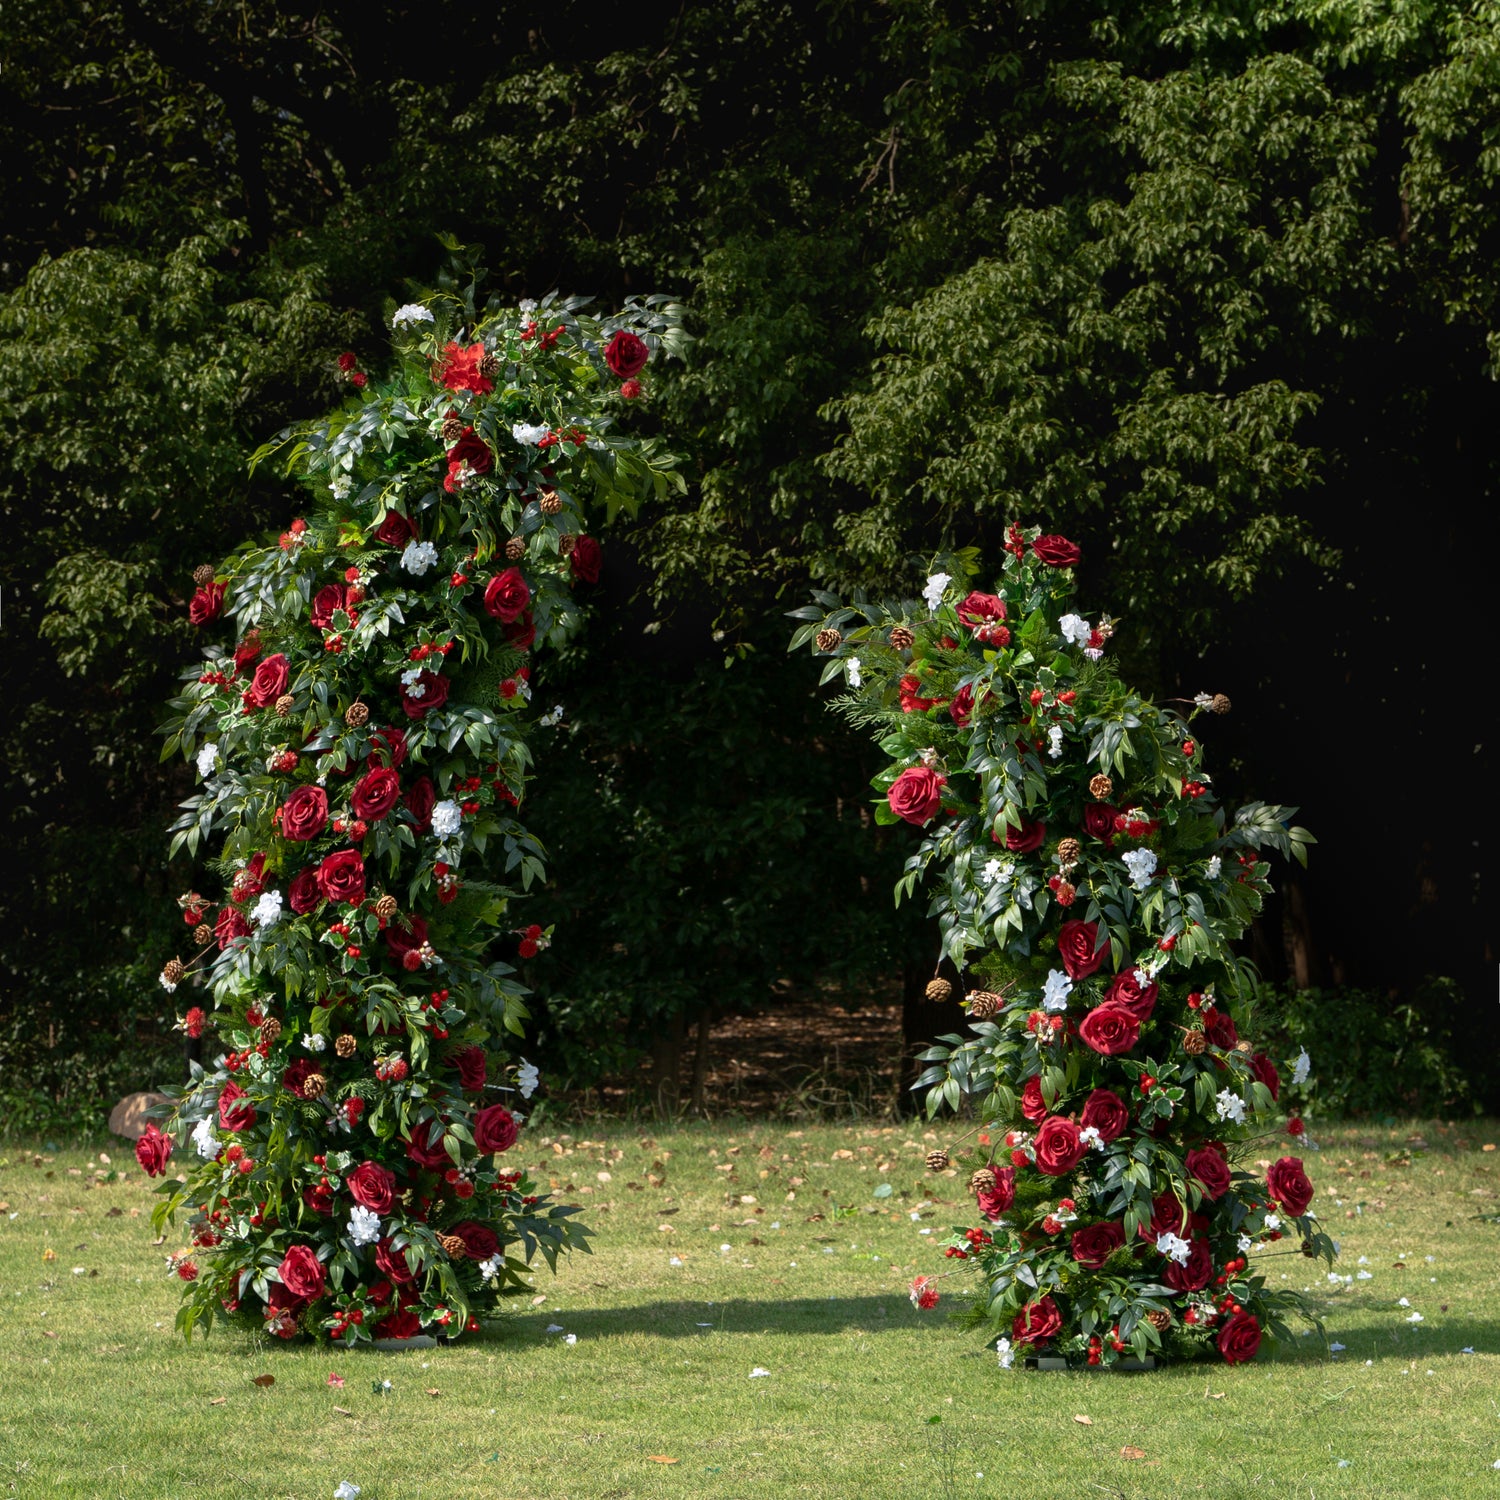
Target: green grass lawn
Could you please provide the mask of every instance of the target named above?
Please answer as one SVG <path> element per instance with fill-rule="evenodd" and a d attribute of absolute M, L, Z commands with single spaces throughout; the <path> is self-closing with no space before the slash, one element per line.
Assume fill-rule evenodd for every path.
<path fill-rule="evenodd" d="M 1500 1496 L 1500 1228 L 1476 1217 L 1500 1208 L 1500 1130 L 1493 1124 L 1328 1128 L 1308 1156 L 1323 1217 L 1343 1246 L 1342 1283 L 1293 1252 L 1269 1262 L 1273 1276 L 1316 1291 L 1337 1355 L 1312 1336 L 1244 1368 L 1194 1365 L 1146 1375 L 1001 1372 L 991 1352 L 943 1317 L 967 1279 L 949 1278 L 940 1309 L 919 1315 L 905 1296 L 911 1275 L 949 1268 L 934 1245 L 954 1222 L 971 1223 L 958 1180 L 924 1175 L 921 1158 L 934 1141 L 912 1126 L 807 1127 L 737 1122 L 659 1130 L 591 1125 L 586 1133 L 523 1137 L 526 1160 L 587 1204 L 598 1242 L 494 1329 L 454 1347 L 393 1355 L 334 1353 L 230 1334 L 186 1347 L 172 1329 L 177 1289 L 150 1238 L 148 1187 L 128 1151 L 6 1151 L 0 1171 L 0 1495 L 329 1500 L 340 1480 L 361 1486 L 361 1500 L 595 1500 L 630 1496 L 1025 1497 Z"/>

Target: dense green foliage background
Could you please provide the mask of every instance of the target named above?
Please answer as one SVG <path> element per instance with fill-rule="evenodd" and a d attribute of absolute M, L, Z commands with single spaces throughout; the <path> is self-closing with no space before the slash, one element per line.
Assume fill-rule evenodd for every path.
<path fill-rule="evenodd" d="M 1294 801 L 1322 842 L 1311 871 L 1256 933 L 1262 969 L 1293 985 L 1349 986 L 1348 1013 L 1411 1005 L 1474 1059 L 1493 1058 L 1490 748 L 1484 743 L 1485 517 L 1494 497 L 1500 329 L 1500 4 L 1342 1 L 1166 3 L 788 0 L 598 8 L 441 0 L 42 0 L 0 17 L 0 493 L 4 629 L 0 1045 L 8 1083 L 42 1112 L 149 1075 L 142 1049 L 171 1065 L 153 973 L 177 939 L 172 899 L 193 873 L 164 867 L 162 831 L 181 773 L 157 768 L 153 730 L 174 669 L 194 648 L 183 612 L 191 566 L 296 513 L 296 497 L 244 463 L 258 440 L 335 399 L 333 355 L 380 356 L 380 305 L 441 272 L 440 230 L 486 245 L 500 292 L 671 290 L 690 298 L 698 341 L 687 369 L 660 373 L 647 411 L 691 458 L 690 496 L 608 539 L 609 612 L 538 687 L 570 710 L 533 817 L 556 851 L 558 944 L 535 968 L 550 1062 L 580 1081 L 655 1045 L 659 1080 L 673 1074 L 679 1022 L 767 1000 L 773 981 L 920 979 L 928 942 L 917 911 L 892 915 L 887 894 L 901 853 L 860 818 L 869 753 L 821 712 L 804 664 L 784 661 L 781 619 L 811 581 L 912 590 L 916 556 L 950 543 L 995 551 L 1006 519 L 1038 520 L 1085 545 L 1084 601 L 1122 616 L 1128 670 L 1158 694 L 1227 690 L 1236 703 L 1209 746 L 1222 794 Z"/>

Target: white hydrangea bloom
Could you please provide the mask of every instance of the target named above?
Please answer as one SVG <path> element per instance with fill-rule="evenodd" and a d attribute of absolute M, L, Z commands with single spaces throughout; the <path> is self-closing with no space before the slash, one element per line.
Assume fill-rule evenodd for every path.
<path fill-rule="evenodd" d="M 941 572 L 928 576 L 923 591 L 923 597 L 931 613 L 935 614 L 942 601 L 943 595 L 948 585 L 952 580 L 950 575 Z"/>
<path fill-rule="evenodd" d="M 1241 1255 L 1245 1255 L 1249 1253 L 1253 1247 L 1253 1242 L 1250 1236 L 1243 1233 L 1239 1235 L 1237 1242 L 1237 1247 Z"/>
<path fill-rule="evenodd" d="M 326 1049 L 327 1041 L 326 1036 L 319 1034 L 303 1034 L 302 1043 L 305 1049 L 315 1053 L 321 1053 Z"/>
<path fill-rule="evenodd" d="M 538 304 L 536 299 L 527 297 L 520 300 L 518 304 L 518 310 L 524 314 L 529 314 L 536 311 Z"/>
<path fill-rule="evenodd" d="M 847 680 L 850 687 L 857 688 L 862 685 L 862 663 L 858 657 L 851 657 L 846 660 L 845 665 Z"/>
<path fill-rule="evenodd" d="M 406 546 L 400 559 L 402 567 L 415 576 L 420 577 L 437 564 L 438 554 L 434 544 L 429 541 L 412 540 Z"/>
<path fill-rule="evenodd" d="M 511 430 L 514 441 L 522 445 L 535 445 L 541 442 L 548 434 L 549 429 L 544 425 L 540 425 L 518 422 L 513 425 Z"/>
<path fill-rule="evenodd" d="M 558 703 L 549 713 L 543 714 L 538 721 L 542 727 L 554 727 L 560 723 L 564 715 L 564 706 Z"/>
<path fill-rule="evenodd" d="M 462 826 L 462 812 L 460 804 L 452 800 L 444 800 L 434 806 L 431 817 L 431 832 L 441 838 L 447 838 L 458 832 Z"/>
<path fill-rule="evenodd" d="M 205 1117 L 196 1125 L 190 1135 L 198 1155 L 205 1160 L 213 1159 L 220 1151 L 220 1143 L 214 1132 L 212 1117 Z"/>
<path fill-rule="evenodd" d="M 380 1218 L 374 1211 L 362 1206 L 356 1206 L 352 1209 L 348 1224 L 348 1235 L 356 1247 L 375 1243 L 379 1240 L 381 1232 Z"/>
<path fill-rule="evenodd" d="M 409 696 L 415 699 L 425 696 L 426 688 L 419 681 L 423 671 L 422 667 L 415 667 L 401 672 L 401 681 Z"/>
<path fill-rule="evenodd" d="M 1101 1151 L 1107 1149 L 1107 1145 L 1097 1127 L 1090 1126 L 1080 1129 L 1079 1134 L 1080 1140 L 1089 1148 Z"/>
<path fill-rule="evenodd" d="M 539 1070 L 535 1065 L 528 1062 L 523 1058 L 517 1073 L 517 1086 L 523 1098 L 528 1099 L 533 1095 L 539 1085 Z"/>
<path fill-rule="evenodd" d="M 1156 1238 L 1156 1249 L 1180 1265 L 1185 1265 L 1191 1253 L 1191 1247 L 1188 1241 L 1169 1231 L 1165 1231 Z"/>
<path fill-rule="evenodd" d="M 1049 972 L 1045 983 L 1043 995 L 1043 1006 L 1046 1011 L 1059 1012 L 1067 1009 L 1069 996 L 1074 985 L 1070 977 L 1063 971 L 1054 969 Z"/>
<path fill-rule="evenodd" d="M 1088 621 L 1076 614 L 1070 613 L 1063 616 L 1059 621 L 1059 629 L 1066 641 L 1073 645 L 1086 647 L 1091 639 L 1092 629 Z"/>
<path fill-rule="evenodd" d="M 1227 1120 L 1237 1124 L 1244 1122 L 1246 1115 L 1246 1106 L 1244 1100 L 1227 1089 L 1219 1092 L 1217 1096 L 1217 1116 L 1219 1120 Z"/>
<path fill-rule="evenodd" d="M 1050 758 L 1058 759 L 1062 756 L 1063 750 L 1064 732 L 1061 726 L 1054 724 L 1048 728 L 1049 746 L 1048 754 Z"/>
<path fill-rule="evenodd" d="M 1197 707 L 1205 709 L 1210 707 L 1213 701 L 1213 695 L 1205 693 L 1199 693 L 1194 696 L 1193 702 Z"/>
<path fill-rule="evenodd" d="M 1014 1355 L 1012 1344 L 1009 1339 L 1001 1337 L 996 1345 L 999 1368 L 1008 1370 L 1013 1367 Z"/>
<path fill-rule="evenodd" d="M 478 1266 L 479 1275 L 487 1279 L 497 1275 L 502 1266 L 503 1261 L 501 1256 L 497 1255 L 480 1262 Z"/>
<path fill-rule="evenodd" d="M 414 327 L 422 323 L 432 323 L 436 321 L 431 310 L 419 303 L 408 303 L 397 309 L 392 318 L 392 328 L 397 329 Z"/>
<path fill-rule="evenodd" d="M 995 884 L 997 881 L 1008 878 L 1013 869 L 1012 865 L 1007 864 L 998 858 L 992 857 L 986 862 L 981 871 L 980 876 L 981 882 L 987 886 Z"/>
<path fill-rule="evenodd" d="M 214 772 L 218 753 L 218 745 L 213 742 L 207 742 L 199 750 L 196 757 L 196 764 L 199 776 L 206 779 Z"/>
<path fill-rule="evenodd" d="M 333 1500 L 356 1500 L 362 1489 L 348 1480 L 340 1482 L 333 1495 Z"/>
<path fill-rule="evenodd" d="M 1311 1065 L 1310 1058 L 1305 1048 L 1302 1048 L 1295 1062 L 1292 1077 L 1292 1082 L 1297 1085 L 1304 1084 L 1309 1078 Z"/>
<path fill-rule="evenodd" d="M 1215 879 L 1219 878 L 1222 867 L 1222 862 L 1220 856 L 1215 855 L 1210 858 L 1208 863 L 1206 872 L 1209 879 Z"/>
<path fill-rule="evenodd" d="M 347 498 L 353 489 L 353 481 L 348 475 L 338 475 L 331 480 L 328 487 L 334 498 L 341 501 Z"/>
<path fill-rule="evenodd" d="M 1269 1213 L 1265 1215 L 1264 1226 L 1267 1231 L 1275 1231 L 1281 1227 L 1281 1221 L 1278 1215 L 1274 1213 Z"/>
<path fill-rule="evenodd" d="M 271 890 L 261 894 L 249 915 L 252 924 L 267 929 L 273 926 L 281 919 L 283 912 L 283 897 L 281 891 Z"/>
<path fill-rule="evenodd" d="M 1158 864 L 1157 856 L 1152 850 L 1139 848 L 1127 852 L 1121 856 L 1122 862 L 1126 865 L 1130 875 L 1133 887 L 1138 892 L 1146 889 Z"/>

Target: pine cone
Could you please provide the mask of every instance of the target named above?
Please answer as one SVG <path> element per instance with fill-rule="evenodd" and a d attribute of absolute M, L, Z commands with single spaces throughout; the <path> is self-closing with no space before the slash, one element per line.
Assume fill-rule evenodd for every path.
<path fill-rule="evenodd" d="M 213 939 L 214 934 L 212 929 L 205 923 L 201 923 L 194 931 L 194 941 L 200 946 L 204 946 Z"/>
<path fill-rule="evenodd" d="M 526 541 L 518 535 L 510 538 L 507 542 L 504 550 L 506 558 L 511 561 L 518 561 L 525 557 L 526 551 Z"/>
<path fill-rule="evenodd" d="M 1004 1000 L 996 993 L 985 991 L 971 991 L 967 997 L 969 1015 L 972 1019 L 986 1020 L 998 1015 L 1004 1006 Z"/>
<path fill-rule="evenodd" d="M 1182 1048 L 1189 1056 L 1198 1056 L 1205 1052 L 1208 1044 L 1205 1033 L 1201 1030 L 1194 1029 L 1186 1032 L 1183 1039 Z"/>
<path fill-rule="evenodd" d="M 826 653 L 835 650 L 841 643 L 843 638 L 840 631 L 832 627 L 828 627 L 818 631 L 815 637 L 817 651 Z"/>
<path fill-rule="evenodd" d="M 1153 1309 L 1145 1314 L 1145 1320 L 1151 1324 L 1159 1333 L 1165 1333 L 1172 1327 L 1172 1319 L 1170 1313 L 1162 1309 Z"/>
<path fill-rule="evenodd" d="M 566 558 L 570 556 L 574 550 L 577 540 L 576 535 L 571 533 L 561 533 L 559 537 L 559 552 L 561 557 Z"/>
<path fill-rule="evenodd" d="M 337 1038 L 334 1045 L 337 1056 L 344 1060 L 353 1056 L 357 1049 L 357 1041 L 353 1034 L 344 1033 Z"/>
<path fill-rule="evenodd" d="M 466 1243 L 463 1238 L 457 1235 L 441 1235 L 438 1240 L 442 1248 L 449 1258 L 456 1260 L 465 1256 L 467 1251 Z"/>
<path fill-rule="evenodd" d="M 346 726 L 352 729 L 357 729 L 367 724 L 370 717 L 370 709 L 362 702 L 356 701 L 347 708 L 344 714 L 344 719 Z"/>
<path fill-rule="evenodd" d="M 442 425 L 442 436 L 444 441 L 451 444 L 456 442 L 462 435 L 466 424 L 456 412 L 451 412 L 445 416 Z"/>
<path fill-rule="evenodd" d="M 1253 1046 L 1249 1041 L 1241 1040 L 1235 1043 L 1234 1050 L 1240 1054 L 1248 1056 L 1252 1054 L 1254 1050 Z"/>
<path fill-rule="evenodd" d="M 545 490 L 540 493 L 538 500 L 539 509 L 543 515 L 556 515 L 561 511 L 563 503 L 560 497 L 553 490 Z"/>
<path fill-rule="evenodd" d="M 258 1039 L 262 1042 L 269 1044 L 274 1043 L 282 1033 L 283 1027 L 280 1021 L 272 1017 L 263 1021 L 258 1030 Z"/>
<path fill-rule="evenodd" d="M 950 1164 L 950 1157 L 946 1150 L 940 1148 L 928 1153 L 925 1159 L 925 1164 L 928 1170 L 934 1172 L 946 1171 Z"/>
<path fill-rule="evenodd" d="M 1209 706 L 1210 710 L 1217 715 L 1226 715 L 1231 709 L 1231 699 L 1223 693 L 1216 693 L 1213 697 Z"/>
<path fill-rule="evenodd" d="M 398 914 L 398 903 L 395 897 L 385 893 L 376 901 L 374 907 L 375 914 L 380 921 L 388 923 Z"/>
<path fill-rule="evenodd" d="M 308 1100 L 315 1100 L 323 1095 L 327 1088 L 327 1081 L 324 1075 L 317 1073 L 311 1073 L 305 1078 L 302 1087 L 302 1096 Z"/>
<path fill-rule="evenodd" d="M 898 650 L 907 650 L 913 646 L 915 639 L 914 633 L 905 626 L 896 626 L 891 630 L 889 638 L 891 646 Z"/>
<path fill-rule="evenodd" d="M 1074 865 L 1081 859 L 1082 849 L 1080 842 L 1076 838 L 1068 837 L 1060 840 L 1057 849 L 1058 862 L 1065 867 Z"/>
<path fill-rule="evenodd" d="M 492 380 L 500 373 L 501 364 L 498 358 L 492 354 L 487 354 L 481 360 L 479 366 L 479 373 L 484 377 Z"/>
<path fill-rule="evenodd" d="M 167 961 L 163 967 L 161 977 L 167 983 L 175 984 L 180 983 L 186 972 L 186 968 L 175 956 Z"/>
<path fill-rule="evenodd" d="M 1309 1258 L 1315 1258 L 1317 1253 L 1316 1249 L 1312 1240 L 1310 1238 L 1302 1240 L 1301 1248 L 1301 1254 Z"/>
<path fill-rule="evenodd" d="M 949 1000 L 952 994 L 952 986 L 947 980 L 938 977 L 929 981 L 925 987 L 924 994 L 927 1001 L 934 1003 L 943 1003 Z"/>
<path fill-rule="evenodd" d="M 291 694 L 283 694 L 275 700 L 274 709 L 278 716 L 284 718 L 289 716 L 294 706 L 295 700 Z"/>
<path fill-rule="evenodd" d="M 1090 793 L 1096 800 L 1105 801 L 1110 797 L 1113 791 L 1113 782 L 1109 776 L 1101 773 L 1093 776 L 1090 781 L 1088 787 Z"/>
<path fill-rule="evenodd" d="M 193 571 L 192 576 L 193 581 L 199 588 L 206 588 L 214 582 L 215 576 L 215 570 L 213 566 L 205 563 L 196 567 Z"/>
<path fill-rule="evenodd" d="M 986 1166 L 977 1169 L 972 1173 L 968 1183 L 969 1190 L 976 1195 L 991 1193 L 995 1191 L 997 1178 L 993 1168 Z"/>

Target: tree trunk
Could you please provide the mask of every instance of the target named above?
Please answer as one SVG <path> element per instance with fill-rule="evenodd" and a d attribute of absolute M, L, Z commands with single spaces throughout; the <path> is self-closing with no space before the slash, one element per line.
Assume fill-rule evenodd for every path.
<path fill-rule="evenodd" d="M 684 1029 L 684 1016 L 679 1012 L 664 1024 L 653 1045 L 650 1088 L 653 1112 L 661 1119 L 676 1116 L 679 1103 L 679 1071 Z"/>
<path fill-rule="evenodd" d="M 710 1031 L 717 1014 L 707 1009 L 699 1013 L 697 1022 L 690 1104 L 691 1111 L 696 1114 L 706 1114 L 704 1098 L 710 1051 Z"/>

